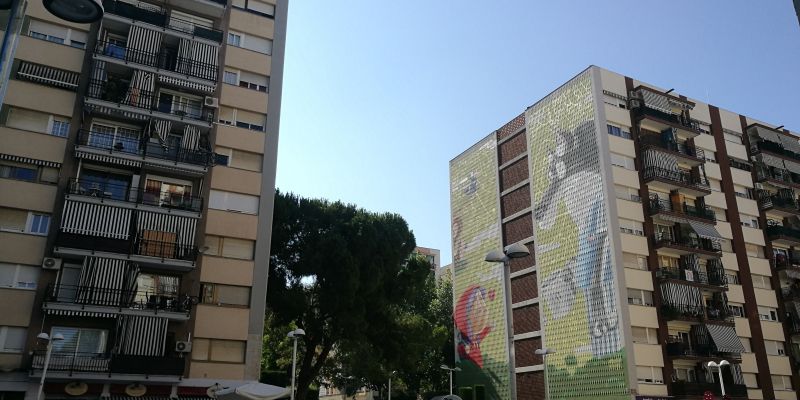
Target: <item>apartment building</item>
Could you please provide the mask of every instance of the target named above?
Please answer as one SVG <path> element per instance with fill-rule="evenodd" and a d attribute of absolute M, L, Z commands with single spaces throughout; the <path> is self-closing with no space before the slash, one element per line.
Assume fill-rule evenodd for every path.
<path fill-rule="evenodd" d="M 413 255 L 417 256 L 421 256 L 425 258 L 425 260 L 429 262 L 431 266 L 434 271 L 441 266 L 440 255 L 440 250 L 438 249 L 429 248 L 417 246 L 412 253 Z"/>
<path fill-rule="evenodd" d="M 732 399 L 797 399 L 800 358 L 800 255 L 793 249 L 799 245 L 800 146 L 797 133 L 614 72 L 591 66 L 450 161 L 456 339 L 460 369 L 456 383 L 464 399 L 701 399 L 708 390 L 720 396 L 720 378 Z M 483 261 L 487 253 L 517 243 L 525 244 L 532 254 L 500 264 Z M 504 305 L 506 273 L 510 280 L 510 310 Z M 722 370 L 707 365 L 724 361 Z"/>
<path fill-rule="evenodd" d="M 209 387 L 259 379 L 281 98 L 287 10 L 286 0 L 103 0 L 105 14 L 100 22 L 88 25 L 71 23 L 52 16 L 38 0 L 28 4 L 0 118 L 0 399 L 34 398 L 46 361 L 47 342 L 38 336 L 48 334 L 53 344 L 43 392 L 46 398 L 153 397 L 209 397 Z"/>

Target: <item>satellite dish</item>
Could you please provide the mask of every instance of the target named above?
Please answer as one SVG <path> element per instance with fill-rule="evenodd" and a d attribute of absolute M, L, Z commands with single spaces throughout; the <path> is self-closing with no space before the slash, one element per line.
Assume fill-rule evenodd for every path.
<path fill-rule="evenodd" d="M 64 392 L 72 396 L 80 396 L 84 394 L 88 391 L 88 383 L 75 381 L 67 384 L 64 388 Z"/>
<path fill-rule="evenodd" d="M 132 397 L 139 397 L 144 395 L 147 391 L 147 387 L 139 383 L 136 383 L 126 386 L 125 391 L 126 394 Z"/>

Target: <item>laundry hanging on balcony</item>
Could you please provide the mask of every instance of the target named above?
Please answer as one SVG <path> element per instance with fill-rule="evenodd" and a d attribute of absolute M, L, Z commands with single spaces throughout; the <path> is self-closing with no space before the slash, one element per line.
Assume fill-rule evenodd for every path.
<path fill-rule="evenodd" d="M 162 33 L 154 30 L 135 25 L 132 25 L 128 36 L 126 58 L 130 61 L 141 64 L 154 67 L 158 66 L 158 55 L 161 49 L 162 39 Z"/>
<path fill-rule="evenodd" d="M 200 149 L 200 129 L 197 127 L 189 125 L 185 125 L 183 135 L 181 142 L 181 147 L 182 149 L 195 151 Z"/>
<path fill-rule="evenodd" d="M 217 80 L 218 70 L 218 47 L 216 46 L 195 41 L 188 39 L 180 39 L 178 54 L 177 72 L 190 76 L 213 81 Z"/>
<path fill-rule="evenodd" d="M 129 233 L 132 210 L 126 208 L 116 207 L 92 203 L 67 200 L 64 204 L 63 216 L 61 222 L 60 228 L 62 232 L 83 235 L 94 236 L 114 239 L 127 240 L 129 237 Z"/>
<path fill-rule="evenodd" d="M 155 88 L 155 78 L 153 73 L 140 70 L 134 70 L 134 72 L 129 87 L 125 97 L 124 104 L 144 109 L 151 110 L 153 103 L 153 99 Z"/>
<path fill-rule="evenodd" d="M 69 71 L 23 61 L 20 63 L 17 75 L 20 78 L 49 86 L 56 87 L 73 91 L 77 89 L 80 73 Z"/>
<path fill-rule="evenodd" d="M 688 222 L 691 227 L 699 237 L 706 239 L 713 240 L 721 240 L 722 238 L 720 234 L 716 230 L 713 225 L 708 224 L 690 220 Z"/>
<path fill-rule="evenodd" d="M 83 304 L 114 307 L 129 307 L 132 300 L 126 286 L 127 280 L 138 275 L 138 266 L 125 260 L 88 256 L 84 260 L 79 279 L 79 287 L 77 295 L 77 301 Z"/>
<path fill-rule="evenodd" d="M 152 123 L 153 127 L 153 131 L 156 135 L 156 137 L 163 148 L 167 149 L 169 146 L 168 142 L 168 138 L 171 128 L 172 122 L 168 120 L 155 119 Z"/>
<path fill-rule="evenodd" d="M 118 318 L 116 331 L 117 335 L 117 354 L 127 355 L 150 356 L 164 356 L 168 319 L 166 318 L 151 317 L 143 316 L 123 315 Z"/>

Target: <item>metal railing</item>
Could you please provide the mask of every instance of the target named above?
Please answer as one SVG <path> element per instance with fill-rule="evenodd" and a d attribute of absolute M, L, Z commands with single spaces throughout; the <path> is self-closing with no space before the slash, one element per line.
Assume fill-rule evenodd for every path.
<path fill-rule="evenodd" d="M 682 202 L 680 211 L 677 212 L 693 217 L 712 221 L 716 221 L 716 216 L 713 211 L 706 207 L 693 206 Z M 651 197 L 649 203 L 649 208 L 652 215 L 660 212 L 676 212 L 672 202 L 667 199 L 661 199 L 657 197 Z"/>
<path fill-rule="evenodd" d="M 151 142 L 145 136 L 133 137 L 81 129 L 78 133 L 78 145 L 106 150 L 110 153 L 122 153 L 154 158 L 164 160 L 202 166 L 206 167 L 211 165 L 214 158 L 213 153 L 204 149 L 197 150 L 180 148 L 179 146 L 165 147 L 161 144 Z"/>
<path fill-rule="evenodd" d="M 135 3 L 116 0 L 103 0 L 103 5 L 105 12 L 134 20 L 143 22 L 171 30 L 214 41 L 220 43 L 223 38 L 223 32 L 220 30 L 199 25 L 192 22 L 169 16 L 166 11 L 156 9 L 150 4 L 139 2 Z M 224 5 L 228 2 L 224 0 L 208 0 Z"/>
<path fill-rule="evenodd" d="M 758 196 L 759 204 L 762 210 L 773 208 L 787 209 L 800 212 L 797 200 L 793 198 L 770 193 L 765 191 L 759 191 Z"/>
<path fill-rule="evenodd" d="M 788 184 L 800 184 L 800 175 L 794 174 L 787 170 L 780 169 L 763 165 L 755 165 L 756 177 L 756 181 L 773 180 Z"/>
<path fill-rule="evenodd" d="M 76 285 L 48 284 L 45 296 L 45 302 L 51 302 L 64 303 L 85 306 L 85 305 L 142 310 L 148 310 L 153 312 L 164 311 L 183 313 L 189 313 L 192 307 L 198 301 L 188 296 L 175 293 L 163 293 L 135 290 L 113 289 L 87 285 L 74 286 Z"/>
<path fill-rule="evenodd" d="M 794 152 L 790 150 L 786 149 L 782 146 L 780 144 L 765 140 L 761 140 L 754 143 L 750 146 L 752 154 L 757 154 L 764 151 L 771 153 L 776 154 L 789 158 L 795 159 L 800 161 L 800 154 Z"/>
<path fill-rule="evenodd" d="M 705 190 L 710 190 L 708 180 L 701 176 L 695 176 L 687 171 L 671 170 L 654 166 L 644 167 L 643 176 L 645 180 L 652 179 L 661 179 L 670 181 L 681 184 L 693 186 Z"/>
<path fill-rule="evenodd" d="M 197 247 L 193 245 L 186 245 L 174 242 L 157 240 L 146 238 L 142 235 L 138 235 L 134 240 L 131 254 L 153 257 L 164 259 L 172 259 L 188 261 L 194 261 L 197 259 L 198 251 Z"/>
<path fill-rule="evenodd" d="M 67 193 L 92 197 L 102 199 L 107 199 L 132 203 L 142 204 L 173 209 L 199 212 L 202 211 L 203 199 L 201 196 L 193 196 L 189 194 L 178 195 L 164 191 L 152 191 L 127 185 L 116 184 L 71 178 L 67 187 Z"/>
<path fill-rule="evenodd" d="M 702 321 L 733 322 L 734 315 L 727 307 L 721 306 L 709 306 L 678 304 L 664 303 L 661 307 L 661 312 L 663 317 L 668 320 L 698 320 Z"/>
<path fill-rule="evenodd" d="M 800 230 L 784 226 L 778 225 L 768 225 L 766 228 L 767 237 L 771 238 L 782 237 L 786 237 L 797 240 L 800 240 Z"/>
<path fill-rule="evenodd" d="M 662 279 L 666 279 L 681 280 L 687 282 L 693 282 L 706 285 L 725 287 L 727 286 L 727 280 L 723 270 L 719 268 L 709 268 L 705 271 L 700 271 L 683 268 L 663 267 L 657 271 L 657 275 Z"/>
<path fill-rule="evenodd" d="M 775 254 L 770 261 L 773 267 L 777 269 L 796 268 L 800 268 L 800 256 L 796 255 L 794 252 L 790 252 L 788 256 L 780 254 Z"/>
<path fill-rule="evenodd" d="M 110 42 L 98 41 L 94 51 L 95 54 L 109 57 L 121 60 L 127 63 L 134 63 L 181 74 L 211 81 L 215 81 L 217 77 L 219 69 L 217 65 L 201 62 L 196 60 L 178 56 L 162 48 L 160 52 L 150 52 L 137 49 L 134 49 Z"/>
<path fill-rule="evenodd" d="M 682 115 L 668 113 L 649 107 L 646 105 L 638 108 L 640 115 L 650 117 L 664 121 L 670 124 L 675 125 L 683 129 L 695 132 L 699 134 L 701 132 L 699 124 L 695 121 Z"/>
<path fill-rule="evenodd" d="M 129 90 L 130 83 L 118 78 L 111 78 L 107 80 L 90 80 L 86 96 L 93 98 L 152 112 L 157 112 L 194 120 L 209 122 L 213 121 L 213 112 L 206 112 L 204 106 L 183 101 L 165 100 L 155 96 L 155 92 L 144 90 Z"/>
<path fill-rule="evenodd" d="M 96 353 L 52 352 L 48 367 L 48 371 L 73 373 L 78 372 L 139 374 L 150 375 L 173 375 L 180 376 L 184 374 L 185 358 L 158 356 L 142 356 Z M 45 351 L 34 351 L 30 365 L 33 370 L 39 370 L 43 369 L 46 353 Z"/>
<path fill-rule="evenodd" d="M 721 252 L 721 247 L 719 243 L 715 241 L 701 238 L 683 237 L 674 237 L 671 235 L 660 234 L 656 233 L 653 237 L 655 246 L 673 246 L 684 247 L 713 252 Z"/>
<path fill-rule="evenodd" d="M 679 357 L 721 357 L 730 360 L 741 360 L 741 353 L 735 353 L 721 352 L 713 344 L 707 344 L 691 343 L 681 338 L 674 336 L 669 336 L 666 346 L 666 352 L 668 356 Z M 698 338 L 693 338 L 696 342 L 713 343 L 708 335 Z"/>
<path fill-rule="evenodd" d="M 788 300 L 786 301 L 795 300 L 800 300 L 800 287 L 796 286 L 792 287 L 785 287 L 781 288 L 781 293 L 783 300 Z"/>
<path fill-rule="evenodd" d="M 703 150 L 687 143 L 671 142 L 664 142 L 659 137 L 655 137 L 652 135 L 643 135 L 642 144 L 643 149 L 652 148 L 668 151 L 697 159 L 701 161 L 705 161 L 705 155 Z"/>
<path fill-rule="evenodd" d="M 712 392 L 716 396 L 721 396 L 721 388 L 719 383 L 712 382 L 708 383 L 702 382 L 671 382 L 670 384 L 672 395 L 687 396 L 685 395 L 701 397 L 708 391 Z M 747 398 L 748 395 L 746 386 L 741 384 L 733 384 L 727 383 L 725 386 L 727 395 L 739 398 Z M 698 378 L 702 376 L 704 374 L 698 374 Z"/>
<path fill-rule="evenodd" d="M 733 168 L 734 168 L 750 172 L 751 170 L 752 172 L 752 166 L 751 164 L 735 160 L 736 159 L 729 159 L 729 165 Z"/>

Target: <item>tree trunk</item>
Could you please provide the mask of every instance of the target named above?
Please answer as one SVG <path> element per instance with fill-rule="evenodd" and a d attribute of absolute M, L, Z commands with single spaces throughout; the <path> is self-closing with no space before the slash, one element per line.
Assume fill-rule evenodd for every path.
<path fill-rule="evenodd" d="M 331 345 L 325 344 L 320 353 L 316 355 L 316 345 L 307 345 L 306 349 L 297 379 L 296 400 L 305 400 L 310 386 L 313 380 L 318 374 L 322 366 L 327 359 L 331 349 Z"/>

